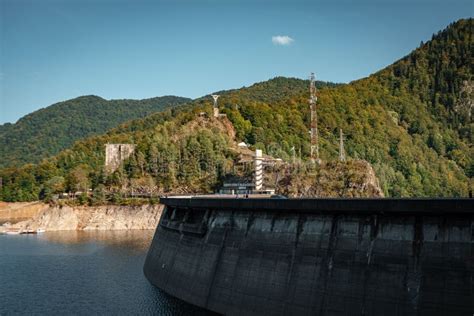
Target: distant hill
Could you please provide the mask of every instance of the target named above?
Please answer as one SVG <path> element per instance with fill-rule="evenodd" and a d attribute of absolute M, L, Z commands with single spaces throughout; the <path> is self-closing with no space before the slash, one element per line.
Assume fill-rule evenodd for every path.
<path fill-rule="evenodd" d="M 419 197 L 424 196 L 467 196 L 472 184 L 474 172 L 473 124 L 472 120 L 473 80 L 473 19 L 463 19 L 452 24 L 404 58 L 368 77 L 343 85 L 319 84 L 318 97 L 318 118 L 322 167 L 312 168 L 315 192 L 319 190 L 317 179 L 336 179 L 328 173 L 338 157 L 339 129 L 344 131 L 346 156 L 351 160 L 364 160 L 369 162 L 375 173 L 385 196 Z M 229 149 L 231 141 L 244 141 L 253 148 L 261 148 L 269 155 L 280 158 L 298 172 L 292 178 L 309 175 L 304 169 L 309 157 L 309 81 L 279 77 L 249 87 L 220 92 L 219 105 L 221 112 L 225 113 L 235 132 L 234 140 L 211 124 L 204 126 L 196 123 L 204 111 L 210 118 L 212 111 L 212 101 L 210 97 L 195 100 L 184 106 L 173 108 L 122 124 L 106 133 L 79 141 L 56 156 L 39 164 L 0 170 L 3 186 L 0 197 L 5 200 L 30 200 L 46 196 L 48 192 L 83 189 L 124 191 L 146 186 L 154 187 L 161 192 L 209 192 L 219 186 L 224 175 L 233 171 L 232 165 L 236 158 L 235 152 Z M 135 153 L 115 174 L 107 175 L 103 171 L 104 157 L 103 145 L 108 142 L 124 142 L 137 144 Z M 325 183 L 332 190 L 358 178 L 357 170 L 348 161 L 347 166 L 337 165 L 337 169 L 343 170 L 337 184 Z M 300 164 L 294 167 L 293 160 Z"/>
<path fill-rule="evenodd" d="M 0 125 L 0 167 L 17 166 L 26 163 L 35 163 L 46 157 L 51 156 L 70 146 L 77 140 L 91 136 L 101 134 L 125 121 L 144 117 L 155 112 L 190 101 L 190 99 L 172 96 L 167 96 L 141 100 L 106 100 L 97 96 L 82 96 L 77 98 L 54 104 L 34 112 L 23 117 L 14 124 L 6 124 Z"/>
<path fill-rule="evenodd" d="M 227 90 L 216 92 L 219 95 L 227 95 L 235 93 L 238 93 L 239 98 L 248 100 L 259 101 L 267 103 L 282 102 L 280 101 L 288 100 L 309 92 L 308 80 L 305 80 L 297 78 L 288 78 L 279 76 L 266 81 L 256 83 L 248 87 L 244 87 L 237 89 Z M 315 84 L 318 89 L 324 88 L 340 86 L 344 84 L 322 81 L 316 81 Z M 209 95 L 204 97 L 206 98 L 210 96 Z"/>

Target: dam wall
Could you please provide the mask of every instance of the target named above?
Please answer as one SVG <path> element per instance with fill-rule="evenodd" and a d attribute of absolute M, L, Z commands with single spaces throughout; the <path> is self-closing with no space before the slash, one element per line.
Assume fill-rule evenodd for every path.
<path fill-rule="evenodd" d="M 190 303 L 228 315 L 472 315 L 474 308 L 474 200 L 464 199 L 230 199 L 204 198 L 166 198 L 161 200 L 166 206 L 157 229 L 144 266 L 144 273 L 151 283 L 168 293 Z"/>

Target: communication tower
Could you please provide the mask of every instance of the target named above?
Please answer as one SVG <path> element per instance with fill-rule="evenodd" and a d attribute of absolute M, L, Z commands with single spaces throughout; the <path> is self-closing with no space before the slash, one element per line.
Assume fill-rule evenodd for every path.
<path fill-rule="evenodd" d="M 317 117 L 316 104 L 317 100 L 315 82 L 315 78 L 314 73 L 311 73 L 310 78 L 310 97 L 309 101 L 311 114 L 310 133 L 311 137 L 311 147 L 310 156 L 313 163 L 315 162 L 320 163 L 319 152 L 319 139 L 317 123 Z"/>

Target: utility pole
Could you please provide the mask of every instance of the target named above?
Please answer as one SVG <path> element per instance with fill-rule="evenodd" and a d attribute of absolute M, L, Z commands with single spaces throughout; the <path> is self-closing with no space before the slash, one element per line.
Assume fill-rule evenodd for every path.
<path fill-rule="evenodd" d="M 317 121 L 317 117 L 316 104 L 317 100 L 315 82 L 315 78 L 314 73 L 311 73 L 310 78 L 310 97 L 309 102 L 311 114 L 310 132 L 311 136 L 311 147 L 310 156 L 313 163 L 317 162 L 318 164 L 320 163 L 319 152 L 319 141 Z"/>
<path fill-rule="evenodd" d="M 292 162 L 294 166 L 296 162 L 296 156 L 295 158 L 296 152 L 295 147 L 294 145 L 291 149 L 292 155 Z"/>
<path fill-rule="evenodd" d="M 342 129 L 340 129 L 340 134 L 339 139 L 340 137 L 339 154 L 339 160 L 342 162 L 346 161 L 346 159 L 344 147 L 344 141 Z"/>

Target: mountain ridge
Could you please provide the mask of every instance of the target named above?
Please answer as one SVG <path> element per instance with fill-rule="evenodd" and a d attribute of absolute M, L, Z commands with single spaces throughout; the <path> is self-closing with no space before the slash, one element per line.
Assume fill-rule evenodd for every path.
<path fill-rule="evenodd" d="M 465 131 L 473 130 L 473 125 L 464 112 L 454 111 L 459 107 L 463 108 L 470 95 L 463 92 L 465 80 L 469 85 L 472 77 L 472 19 L 464 19 L 450 25 L 422 47 L 431 48 L 423 50 L 418 49 L 391 65 L 369 76 L 347 84 L 320 87 L 318 91 L 318 110 L 321 160 L 330 162 L 338 159 L 339 128 L 344 132 L 346 156 L 351 160 L 366 160 L 372 165 L 379 180 L 385 196 L 466 196 L 472 187 L 473 161 L 474 154 L 471 137 L 465 137 Z M 2 199 L 30 199 L 48 188 L 43 178 L 62 177 L 64 189 L 72 189 L 76 183 L 70 180 L 78 173 L 82 174 L 93 189 L 101 185 L 117 189 L 131 187 L 134 183 L 147 181 L 166 190 L 180 184 L 192 183 L 194 192 L 207 192 L 219 185 L 222 170 L 218 168 L 212 172 L 199 161 L 213 161 L 214 167 L 233 163 L 234 159 L 219 131 L 199 130 L 176 143 L 170 140 L 180 128 L 203 113 L 212 118 L 212 101 L 210 97 L 197 99 L 184 105 L 121 124 L 104 134 L 76 142 L 71 148 L 36 166 L 27 166 L 19 170 L 2 170 L 0 175 L 5 178 Z M 234 126 L 237 140 L 247 142 L 252 149 L 258 148 L 289 163 L 293 159 L 304 161 L 309 157 L 309 135 L 308 82 L 279 77 L 247 88 L 224 92 L 219 99 L 219 107 Z M 103 175 L 103 145 L 107 142 L 128 142 L 137 144 L 137 151 L 115 175 Z M 453 46 L 465 53 L 459 63 L 437 62 L 439 55 L 455 59 L 457 52 L 449 47 Z M 160 174 L 153 163 L 158 158 L 168 173 Z M 18 185 L 28 183 L 27 190 Z"/>
<path fill-rule="evenodd" d="M 131 119 L 143 117 L 154 112 L 158 111 L 190 101 L 190 99 L 172 96 L 165 96 L 139 100 L 125 99 L 109 100 L 93 95 L 87 95 L 56 103 L 28 114 L 19 119 L 15 124 L 0 124 L 0 167 L 20 165 L 24 163 L 38 162 L 43 158 L 53 155 L 72 145 L 74 141 L 86 137 L 103 133 L 123 122 Z"/>

